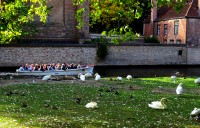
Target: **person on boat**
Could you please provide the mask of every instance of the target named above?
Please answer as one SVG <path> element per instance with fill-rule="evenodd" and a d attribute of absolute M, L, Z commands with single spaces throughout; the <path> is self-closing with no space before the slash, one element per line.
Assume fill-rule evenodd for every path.
<path fill-rule="evenodd" d="M 79 64 L 78 63 L 77 68 L 81 68 L 81 65 Z"/>
<path fill-rule="evenodd" d="M 18 70 L 20 71 L 24 71 L 25 70 L 25 66 L 23 65 L 22 64 Z"/>
<path fill-rule="evenodd" d="M 33 71 L 38 71 L 39 69 L 39 67 L 37 63 L 36 63 L 33 69 Z"/>
<path fill-rule="evenodd" d="M 66 70 L 66 66 L 67 68 L 66 63 L 63 63 L 61 66 L 61 70 Z"/>

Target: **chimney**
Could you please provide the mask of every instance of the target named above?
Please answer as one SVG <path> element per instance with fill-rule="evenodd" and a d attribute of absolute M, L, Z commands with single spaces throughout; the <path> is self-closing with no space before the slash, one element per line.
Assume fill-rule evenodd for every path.
<path fill-rule="evenodd" d="M 151 10 L 151 22 L 153 22 L 156 18 L 157 20 L 157 0 L 151 0 L 151 2 L 153 6 L 153 8 Z M 199 0 L 199 1 L 200 1 L 200 0 Z"/>

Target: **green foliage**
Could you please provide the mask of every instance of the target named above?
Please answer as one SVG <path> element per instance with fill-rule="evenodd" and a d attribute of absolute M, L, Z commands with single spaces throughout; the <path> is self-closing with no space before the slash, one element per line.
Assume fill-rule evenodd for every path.
<path fill-rule="evenodd" d="M 90 0 L 90 14 L 89 12 L 91 26 L 92 25 L 94 25 L 98 23 L 101 23 L 101 25 L 106 25 L 106 28 L 110 28 L 110 26 L 115 27 L 109 32 L 110 29 L 105 31 L 109 34 L 113 33 L 111 34 L 117 33 L 120 37 L 112 39 L 112 42 L 117 44 L 120 42 L 130 41 L 134 40 L 134 35 L 132 31 L 132 30 L 126 28 L 126 26 L 130 26 L 130 25 L 135 19 L 139 19 L 142 15 L 146 15 L 143 12 L 148 8 L 151 7 L 151 8 L 157 5 L 159 7 L 166 4 L 175 8 L 175 10 L 180 11 L 184 5 L 186 1 L 187 0 L 157 0 L 157 3 L 151 3 L 151 0 L 147 1 L 148 0 Z M 82 7 L 77 12 L 76 18 L 79 23 L 78 28 L 81 29 L 84 23 L 82 19 L 83 13 Z M 81 7 L 85 2 L 89 2 L 86 0 L 73 0 L 74 4 Z M 146 9 L 145 7 L 148 5 Z"/>
<path fill-rule="evenodd" d="M 144 40 L 145 43 L 160 43 L 160 42 L 156 36 L 151 36 L 149 37 L 145 37 Z"/>
<path fill-rule="evenodd" d="M 200 104 L 199 95 L 200 88 L 194 84 L 194 78 L 177 78 L 177 83 L 173 83 L 170 77 L 135 78 L 132 80 L 127 80 L 123 79 L 121 83 L 115 80 L 114 76 L 112 81 L 108 78 L 104 78 L 98 82 L 91 80 L 87 80 L 86 83 L 82 83 L 66 81 L 61 83 L 50 82 L 46 83 L 28 84 L 19 84 L 11 86 L 0 86 L 0 99 L 1 103 L 0 110 L 1 110 L 0 123 L 2 128 L 28 128 L 26 127 L 35 128 L 80 128 L 84 127 L 89 128 L 98 128 L 103 127 L 120 128 L 124 127 L 133 128 L 185 128 L 199 128 L 199 122 L 190 117 L 190 112 Z M 167 109 L 163 110 L 155 110 L 148 107 L 149 102 L 161 100 L 160 99 L 164 97 L 168 99 L 167 105 Z M 175 95 L 175 89 L 179 82 L 183 83 L 184 90 L 183 95 L 179 96 Z M 84 107 L 89 101 L 96 101 L 99 107 L 95 109 L 88 109 Z M 80 104 L 76 104 L 76 98 L 81 98 Z M 23 107 L 22 104 L 27 104 L 27 107 Z"/>
<path fill-rule="evenodd" d="M 46 0 L 29 0 L 31 1 L 26 0 L 17 0 L 13 1 L 3 2 L 4 3 L 0 4 L 0 42 L 1 44 L 8 43 L 15 41 L 25 35 L 29 35 L 33 33 L 35 29 L 35 27 L 32 27 L 30 23 L 34 21 L 34 16 L 36 15 L 40 17 L 40 21 L 44 23 L 46 22 L 47 15 L 49 11 L 49 10 L 46 5 Z"/>
<path fill-rule="evenodd" d="M 102 37 L 97 39 L 99 40 L 99 44 L 98 42 L 97 56 L 101 59 L 105 59 L 108 54 L 108 46 L 107 42 L 108 42 L 106 38 Z"/>

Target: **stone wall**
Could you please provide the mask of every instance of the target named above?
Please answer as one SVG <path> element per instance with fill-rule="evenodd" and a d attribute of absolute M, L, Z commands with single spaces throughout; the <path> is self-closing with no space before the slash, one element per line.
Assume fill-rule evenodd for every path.
<path fill-rule="evenodd" d="M 99 65 L 156 65 L 160 65 L 183 64 L 187 64 L 187 60 L 189 64 L 200 63 L 200 58 L 198 58 L 198 54 L 200 54 L 199 49 L 193 50 L 192 48 L 187 51 L 186 47 L 180 46 L 181 47 L 161 46 L 109 46 L 109 54 L 105 60 L 101 60 L 97 59 L 96 54 L 96 46 L 79 47 L 75 46 L 67 47 L 5 47 L 1 46 L 0 49 L 1 52 L 0 57 L 0 67 L 9 66 L 18 66 L 25 63 L 54 63 L 60 62 L 61 63 L 65 62 L 70 63 L 92 64 Z M 195 60 L 192 54 L 196 54 L 197 53 Z"/>
<path fill-rule="evenodd" d="M 188 55 L 187 63 L 190 64 L 200 64 L 200 48 L 188 48 L 188 50 L 187 57 Z"/>

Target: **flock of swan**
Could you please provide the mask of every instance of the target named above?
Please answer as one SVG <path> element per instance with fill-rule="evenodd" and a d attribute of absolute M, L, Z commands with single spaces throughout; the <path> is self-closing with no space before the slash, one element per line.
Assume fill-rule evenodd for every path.
<path fill-rule="evenodd" d="M 153 101 L 149 104 L 148 105 L 150 108 L 155 109 L 166 109 L 167 107 L 166 102 L 167 104 L 167 99 L 165 98 L 163 98 L 159 101 Z M 200 108 L 193 108 L 195 109 L 191 112 L 190 116 L 192 117 L 194 117 L 198 120 L 200 120 Z M 78 74 L 78 78 L 83 82 L 87 79 L 85 78 L 93 77 L 91 73 L 88 72 L 84 74 L 80 73 Z M 85 105 L 86 108 L 92 108 L 90 109 L 98 108 L 97 103 L 93 101 L 90 102 Z M 177 95 L 181 95 L 183 92 L 183 87 L 181 82 L 177 87 L 176 89 L 176 93 Z M 98 73 L 95 73 L 94 77 L 95 76 L 94 80 L 98 81 L 102 78 L 101 77 Z M 42 80 L 46 81 L 50 80 L 52 76 L 51 75 L 47 75 L 43 77 Z M 171 80 L 175 83 L 176 83 L 176 79 L 177 79 L 176 75 L 172 75 L 174 76 L 171 76 Z M 200 78 L 196 78 L 198 79 L 195 79 L 194 83 L 196 84 L 200 84 Z M 131 75 L 127 75 L 126 79 L 131 81 L 132 77 Z M 118 81 L 122 81 L 123 79 L 123 78 L 119 76 L 115 79 Z"/>

